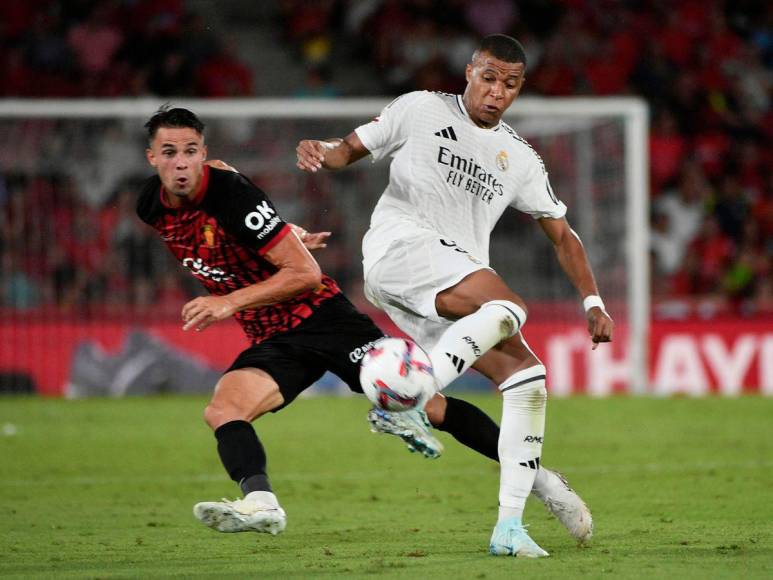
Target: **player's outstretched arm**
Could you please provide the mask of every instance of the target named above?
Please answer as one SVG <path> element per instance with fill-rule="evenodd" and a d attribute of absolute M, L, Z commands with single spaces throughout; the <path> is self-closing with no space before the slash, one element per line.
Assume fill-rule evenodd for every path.
<path fill-rule="evenodd" d="M 299 169 L 313 173 L 322 168 L 333 170 L 345 167 L 370 154 L 354 131 L 343 139 L 317 140 L 301 140 L 296 149 L 297 161 L 296 165 Z"/>
<path fill-rule="evenodd" d="M 548 218 L 543 218 L 538 221 L 543 230 L 553 244 L 561 267 L 584 300 L 591 296 L 599 297 L 599 292 L 586 253 L 578 235 L 570 227 L 565 218 L 556 219 Z M 588 308 L 586 312 L 588 320 L 588 329 L 593 341 L 593 349 L 597 347 L 598 343 L 611 341 L 614 323 L 602 306 L 595 305 Z"/>
<path fill-rule="evenodd" d="M 199 331 L 203 330 L 213 323 L 225 319 L 242 310 L 279 303 L 320 286 L 322 273 L 318 264 L 301 242 L 296 235 L 286 235 L 263 256 L 277 268 L 276 272 L 266 280 L 242 288 L 222 296 L 207 296 L 199 297 L 185 304 L 182 310 L 183 330 L 195 329 Z"/>

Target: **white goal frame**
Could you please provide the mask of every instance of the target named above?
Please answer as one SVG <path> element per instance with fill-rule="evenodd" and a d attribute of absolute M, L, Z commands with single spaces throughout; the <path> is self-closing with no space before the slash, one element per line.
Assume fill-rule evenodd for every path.
<path fill-rule="evenodd" d="M 523 97 L 515 102 L 507 116 L 530 115 L 548 118 L 552 115 L 582 117 L 592 119 L 616 116 L 624 119 L 626 222 L 626 250 L 628 262 L 629 358 L 631 382 L 629 387 L 631 394 L 647 393 L 650 306 L 649 253 L 648 106 L 642 99 L 631 97 L 599 98 L 543 98 Z M 187 99 L 174 100 L 174 104 L 195 110 L 200 116 L 214 118 L 295 118 L 366 119 L 377 115 L 391 98 L 337 98 L 333 99 L 223 99 L 219 100 Z M 0 99 L 0 119 L 43 118 L 147 118 L 166 101 L 154 98 L 122 99 L 84 99 L 70 100 L 48 99 Z"/>

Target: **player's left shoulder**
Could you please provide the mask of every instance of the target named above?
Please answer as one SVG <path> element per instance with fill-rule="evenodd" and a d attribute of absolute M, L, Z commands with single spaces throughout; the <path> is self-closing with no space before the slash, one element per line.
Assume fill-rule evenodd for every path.
<path fill-rule="evenodd" d="M 439 91 L 424 91 L 424 101 L 423 99 L 424 114 L 430 116 L 440 116 L 448 118 L 466 118 L 466 113 L 460 104 L 461 100 L 461 96 L 456 94 Z"/>
<path fill-rule="evenodd" d="M 211 168 L 210 173 L 210 187 L 220 195 L 215 196 L 219 199 L 232 199 L 235 197 L 260 195 L 265 197 L 265 193 L 246 176 L 244 174 L 234 171 Z"/>
<path fill-rule="evenodd" d="M 240 173 L 212 168 L 210 172 L 208 191 L 202 205 L 207 212 L 224 222 L 235 220 L 240 221 L 244 219 L 244 215 L 254 211 L 260 205 L 270 205 L 270 201 L 264 191 L 257 186 L 247 177 Z"/>
<path fill-rule="evenodd" d="M 240 183 L 245 179 L 243 175 L 237 171 L 230 170 L 209 166 L 209 181 L 211 186 L 217 188 L 226 187 L 231 187 Z"/>
<path fill-rule="evenodd" d="M 500 138 L 514 151 L 523 164 L 538 166 L 542 171 L 547 172 L 542 158 L 535 148 L 529 142 L 529 141 L 520 135 L 508 124 L 502 121 L 499 127 Z"/>

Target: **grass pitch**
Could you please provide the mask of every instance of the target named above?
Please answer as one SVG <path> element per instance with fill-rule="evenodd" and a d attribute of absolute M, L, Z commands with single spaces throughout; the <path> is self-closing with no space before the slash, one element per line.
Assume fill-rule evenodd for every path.
<path fill-rule="evenodd" d="M 533 536 L 552 556 L 536 561 L 489 557 L 486 546 L 496 517 L 498 466 L 464 448 L 442 433 L 447 453 L 435 462 L 408 453 L 397 438 L 367 432 L 365 399 L 301 399 L 284 411 L 255 422 L 269 455 L 269 469 L 276 492 L 288 514 L 288 529 L 283 535 L 220 534 L 202 526 L 190 514 L 194 502 L 236 496 L 237 488 L 225 476 L 216 454 L 213 437 L 200 418 L 205 400 L 190 397 L 71 401 L 0 397 L 0 576 L 24 578 L 372 578 L 773 578 L 773 399 L 568 399 L 549 402 L 544 464 L 562 470 L 592 508 L 597 531 L 591 546 L 579 549 L 539 502 L 530 500 L 525 516 Z M 499 419 L 499 400 L 493 396 L 467 396 Z"/>

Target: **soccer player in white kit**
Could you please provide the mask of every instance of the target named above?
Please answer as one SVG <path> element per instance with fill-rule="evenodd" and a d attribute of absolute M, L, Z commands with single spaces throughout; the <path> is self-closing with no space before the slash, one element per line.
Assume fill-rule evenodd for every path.
<path fill-rule="evenodd" d="M 552 191 L 544 164 L 536 151 L 500 118 L 523 87 L 526 59 L 519 42 L 503 34 L 484 38 L 466 68 L 467 88 L 462 96 L 422 91 L 405 94 L 388 105 L 377 118 L 343 138 L 327 141 L 302 140 L 297 149 L 298 167 L 307 171 L 342 168 L 370 154 L 374 161 L 391 156 L 389 183 L 372 214 L 370 227 L 363 240 L 365 295 L 429 353 L 440 390 L 472 366 L 495 383 L 504 398 L 498 450 L 501 464 L 498 519 L 489 546 L 491 554 L 536 557 L 549 555 L 530 538 L 522 524 L 524 505 L 538 475 L 544 434 L 546 369 L 524 341 L 521 331 L 527 319 L 527 305 L 489 266 L 489 235 L 505 209 L 510 206 L 534 217 L 553 244 L 561 266 L 583 299 L 593 348 L 612 339 L 613 322 L 604 308 L 581 241 L 565 220 L 566 207 Z M 427 415 L 442 414 L 443 397 L 435 397 L 425 408 Z"/>

